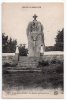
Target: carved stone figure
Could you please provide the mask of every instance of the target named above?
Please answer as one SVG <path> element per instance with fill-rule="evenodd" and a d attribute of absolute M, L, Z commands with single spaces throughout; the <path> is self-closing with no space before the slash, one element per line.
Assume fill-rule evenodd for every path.
<path fill-rule="evenodd" d="M 43 52 L 44 50 L 44 39 L 43 28 L 42 24 L 38 21 L 36 20 L 37 16 L 35 14 L 33 17 L 34 19 L 31 23 L 30 21 L 27 28 L 27 32 L 28 44 L 28 50 L 29 56 L 31 56 L 40 57 L 40 53 L 41 53 L 43 47 Z"/>

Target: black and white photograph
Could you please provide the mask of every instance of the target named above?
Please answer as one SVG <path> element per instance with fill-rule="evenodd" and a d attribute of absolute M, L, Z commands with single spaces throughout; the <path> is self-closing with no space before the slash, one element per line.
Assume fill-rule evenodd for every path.
<path fill-rule="evenodd" d="M 45 99 L 43 98 L 50 99 L 63 99 L 64 97 L 64 3 L 61 2 L 57 3 L 50 2 L 40 3 L 19 3 L 13 2 L 15 3 L 2 3 L 2 97 L 6 99 L 10 98 L 20 98 L 18 99 L 25 98 L 40 98 Z"/>

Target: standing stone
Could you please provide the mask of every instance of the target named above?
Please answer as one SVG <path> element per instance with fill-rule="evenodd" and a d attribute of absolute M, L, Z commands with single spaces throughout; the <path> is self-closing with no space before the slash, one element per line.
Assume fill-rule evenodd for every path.
<path fill-rule="evenodd" d="M 33 17 L 34 19 L 31 23 L 30 21 L 27 28 L 27 32 L 28 44 L 28 51 L 29 55 L 27 56 L 34 57 L 40 57 L 41 50 L 43 49 L 42 53 L 43 51 L 44 53 L 44 39 L 43 28 L 42 24 L 38 21 L 36 20 L 37 16 L 35 14 Z"/>

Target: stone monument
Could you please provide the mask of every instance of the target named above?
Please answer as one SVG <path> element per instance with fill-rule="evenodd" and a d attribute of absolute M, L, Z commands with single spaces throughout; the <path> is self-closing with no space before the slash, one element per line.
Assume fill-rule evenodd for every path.
<path fill-rule="evenodd" d="M 43 26 L 40 22 L 35 19 L 39 16 L 35 16 L 37 15 L 35 13 L 33 17 L 34 19 L 31 23 L 30 21 L 27 28 L 27 32 L 28 44 L 28 54 L 29 52 L 28 56 L 31 57 L 40 57 L 40 55 L 43 51 L 44 54 L 44 46 L 45 48 L 44 43 L 44 39 Z"/>

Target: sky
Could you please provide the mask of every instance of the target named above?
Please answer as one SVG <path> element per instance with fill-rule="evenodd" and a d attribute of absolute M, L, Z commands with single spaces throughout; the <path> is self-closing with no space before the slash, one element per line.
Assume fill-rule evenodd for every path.
<path fill-rule="evenodd" d="M 46 46 L 53 46 L 55 43 L 55 39 L 58 31 L 63 29 L 61 28 L 64 28 L 64 4 L 62 3 L 3 3 L 2 6 L 2 33 L 4 33 L 10 37 L 17 40 L 18 45 L 21 44 L 26 44 L 26 46 L 28 46 L 28 42 L 27 37 L 26 30 L 29 23 L 30 22 L 33 20 L 33 17 L 32 17 L 35 13 L 38 16 L 37 21 L 40 21 L 42 23 L 44 30 L 43 29 L 44 35 L 44 41 Z"/>

